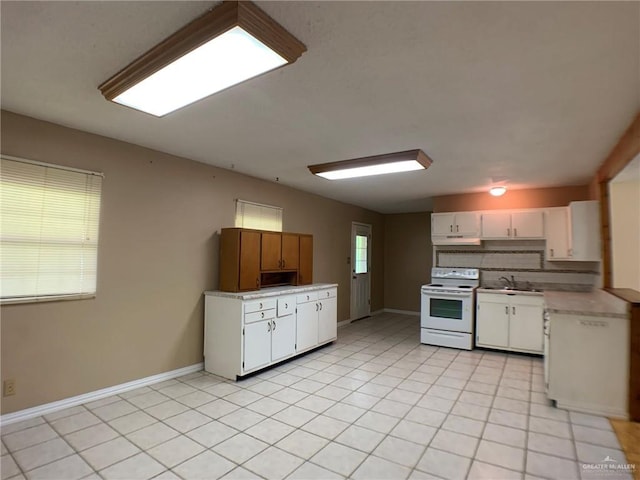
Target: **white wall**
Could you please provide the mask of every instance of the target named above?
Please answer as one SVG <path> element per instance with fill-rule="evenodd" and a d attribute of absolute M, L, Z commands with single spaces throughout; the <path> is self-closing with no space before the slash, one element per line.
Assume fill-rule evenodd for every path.
<path fill-rule="evenodd" d="M 633 181 L 610 182 L 611 226 L 612 248 L 613 261 L 612 268 L 614 288 L 628 288 L 640 291 L 640 180 L 631 180 Z"/>

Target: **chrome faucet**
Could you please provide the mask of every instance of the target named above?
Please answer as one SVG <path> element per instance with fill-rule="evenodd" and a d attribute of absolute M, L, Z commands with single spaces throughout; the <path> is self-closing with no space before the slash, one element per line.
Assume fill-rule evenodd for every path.
<path fill-rule="evenodd" d="M 510 279 L 504 276 L 499 278 L 498 280 L 502 281 L 505 285 L 505 287 L 509 288 L 516 289 L 517 285 L 517 283 L 513 275 L 512 276 L 511 274 Z"/>

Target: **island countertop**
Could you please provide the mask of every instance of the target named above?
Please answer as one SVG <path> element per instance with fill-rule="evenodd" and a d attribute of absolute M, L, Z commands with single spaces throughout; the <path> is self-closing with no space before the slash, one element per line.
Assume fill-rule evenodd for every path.
<path fill-rule="evenodd" d="M 620 318 L 629 318 L 628 304 L 623 300 L 603 290 L 597 289 L 590 292 L 574 292 L 552 291 L 545 291 L 544 296 L 546 308 L 550 313 L 592 316 L 602 316 Z"/>
<path fill-rule="evenodd" d="M 295 294 L 312 291 L 338 287 L 338 284 L 322 283 L 314 283 L 316 284 L 302 285 L 298 286 L 290 285 L 271 287 L 267 287 L 259 290 L 239 292 L 209 291 L 204 292 L 205 296 L 213 296 L 233 298 L 244 300 L 263 298 L 288 294 Z"/>

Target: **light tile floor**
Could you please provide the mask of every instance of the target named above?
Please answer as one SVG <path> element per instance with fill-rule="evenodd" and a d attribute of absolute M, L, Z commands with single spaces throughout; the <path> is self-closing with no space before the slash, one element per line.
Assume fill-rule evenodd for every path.
<path fill-rule="evenodd" d="M 2 428 L 2 479 L 192 479 L 407 479 L 569 479 L 602 478 L 601 471 L 588 470 L 583 464 L 602 464 L 606 456 L 622 464 L 626 460 L 608 419 L 551 408 L 543 392 L 543 366 L 540 358 L 476 350 L 471 352 L 420 345 L 418 318 L 396 314 L 383 314 L 340 328 L 336 343 L 239 382 L 230 382 L 203 371 Z M 628 473 L 607 474 L 606 478 L 632 478 Z"/>

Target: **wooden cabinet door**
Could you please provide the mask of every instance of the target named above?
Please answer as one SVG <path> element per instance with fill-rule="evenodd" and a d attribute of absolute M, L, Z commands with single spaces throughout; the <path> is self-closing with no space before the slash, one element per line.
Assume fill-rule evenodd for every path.
<path fill-rule="evenodd" d="M 244 230 L 240 232 L 240 254 L 239 277 L 239 290 L 252 290 L 260 288 L 260 251 L 261 233 L 257 231 L 248 231 Z"/>
<path fill-rule="evenodd" d="M 483 213 L 481 223 L 481 238 L 510 238 L 512 234 L 511 229 L 511 214 L 507 213 Z"/>
<path fill-rule="evenodd" d="M 299 251 L 298 284 L 303 285 L 311 284 L 313 281 L 313 237 L 310 235 L 299 235 Z"/>
<path fill-rule="evenodd" d="M 280 270 L 281 260 L 281 250 L 282 234 L 274 232 L 263 232 L 261 236 L 261 244 L 262 248 L 261 253 L 261 270 L 266 271 Z"/>
<path fill-rule="evenodd" d="M 537 211 L 533 212 L 516 212 L 512 214 L 511 222 L 513 238 L 544 238 L 544 219 L 542 211 Z"/>
<path fill-rule="evenodd" d="M 478 299 L 477 315 L 476 320 L 476 344 L 480 346 L 499 347 L 509 347 L 509 305 L 506 303 L 498 303 L 483 301 Z"/>
<path fill-rule="evenodd" d="M 294 270 L 298 269 L 299 261 L 299 238 L 298 234 L 282 233 L 282 261 L 281 268 L 284 270 Z"/>
<path fill-rule="evenodd" d="M 510 307 L 511 311 L 509 331 L 509 345 L 511 349 L 524 350 L 537 353 L 543 353 L 543 309 L 541 306 L 527 305 L 512 303 Z"/>

